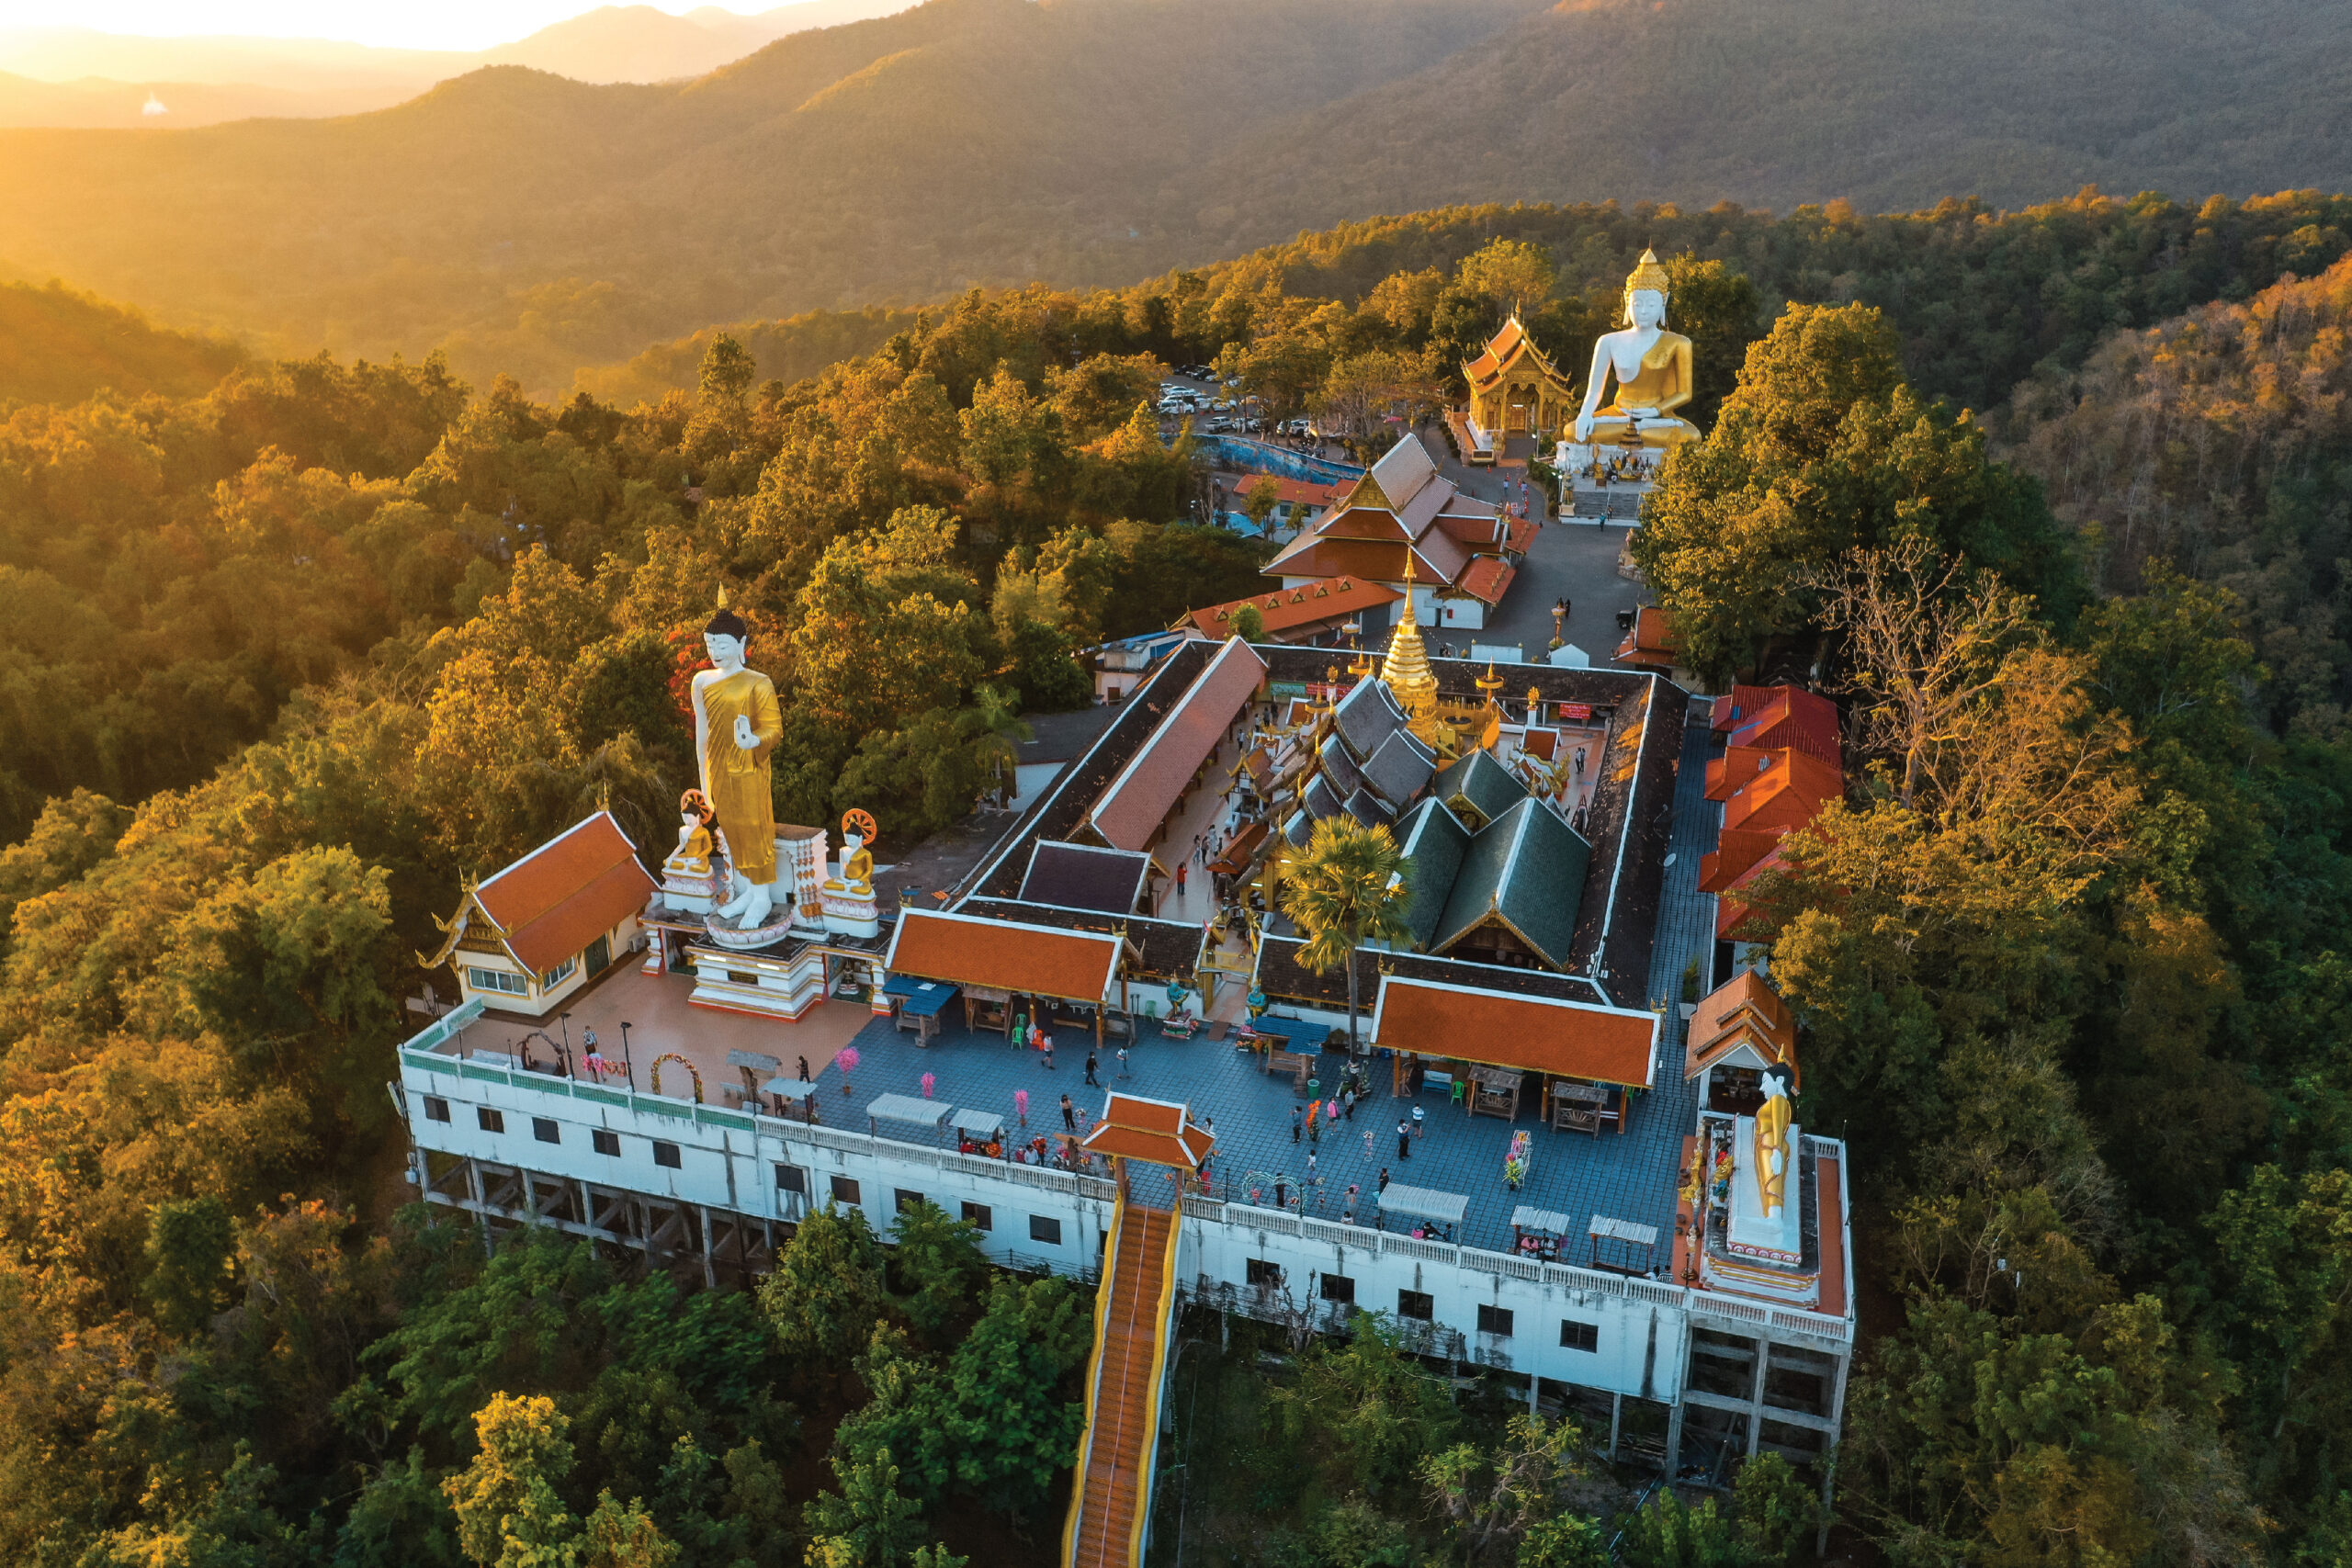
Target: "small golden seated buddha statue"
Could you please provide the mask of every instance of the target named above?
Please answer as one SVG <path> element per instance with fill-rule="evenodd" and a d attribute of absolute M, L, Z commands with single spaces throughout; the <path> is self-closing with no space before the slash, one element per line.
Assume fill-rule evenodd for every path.
<path fill-rule="evenodd" d="M 1692 348 L 1689 338 L 1664 329 L 1670 279 L 1652 250 L 1645 250 L 1625 286 L 1626 327 L 1602 335 L 1596 344 L 1583 404 L 1573 429 L 1578 444 L 1666 448 L 1697 439 L 1698 427 L 1672 412 L 1692 396 Z M 1617 396 L 1604 407 L 1600 403 L 1608 377 L 1615 376 Z"/>

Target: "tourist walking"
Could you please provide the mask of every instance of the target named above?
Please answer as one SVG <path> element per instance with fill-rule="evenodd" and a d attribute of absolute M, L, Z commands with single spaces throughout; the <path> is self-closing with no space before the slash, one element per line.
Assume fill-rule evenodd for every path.
<path fill-rule="evenodd" d="M 1049 1034 L 1041 1027 L 1035 1032 L 1035 1040 L 1042 1058 L 1042 1067 L 1046 1070 L 1053 1070 L 1055 1066 L 1054 1055 L 1054 1043 Z"/>
<path fill-rule="evenodd" d="M 1301 1129 L 1302 1109 L 1295 1104 L 1293 1117 L 1292 1134 L 1294 1145 L 1298 1145 L 1301 1137 Z"/>
<path fill-rule="evenodd" d="M 1384 1193 L 1390 1182 L 1390 1174 L 1387 1168 L 1382 1168 L 1379 1172 L 1377 1179 L 1378 1190 Z"/>
<path fill-rule="evenodd" d="M 1408 1122 L 1400 1119 L 1397 1127 L 1397 1157 L 1401 1159 L 1409 1159 L 1411 1135 Z"/>
<path fill-rule="evenodd" d="M 1098 1059 L 1096 1052 L 1090 1048 L 1086 1058 L 1084 1081 L 1088 1085 L 1101 1087 L 1097 1076 Z"/>
<path fill-rule="evenodd" d="M 1116 1055 L 1119 1068 L 1118 1077 L 1123 1079 L 1130 1078 L 1129 1065 L 1129 1050 L 1124 1043 L 1117 1049 Z"/>
<path fill-rule="evenodd" d="M 1073 1101 L 1066 1092 L 1060 1098 L 1060 1110 L 1066 1129 L 1074 1132 L 1076 1128 Z"/>
<path fill-rule="evenodd" d="M 1423 1135 L 1425 1112 L 1421 1106 L 1416 1105 L 1413 1109 L 1411 1115 L 1413 1135 L 1418 1138 Z"/>
<path fill-rule="evenodd" d="M 809 1068 L 805 1055 L 800 1055 L 797 1059 L 799 1080 L 804 1083 L 810 1081 Z"/>

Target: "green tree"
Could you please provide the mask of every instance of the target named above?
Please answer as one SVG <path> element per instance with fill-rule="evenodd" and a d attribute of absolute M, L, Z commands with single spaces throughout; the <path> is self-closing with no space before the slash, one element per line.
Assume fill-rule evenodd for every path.
<path fill-rule="evenodd" d="M 459 1545 L 469 1560 L 483 1568 L 570 1568 L 579 1521 L 564 1506 L 555 1487 L 571 1470 L 574 1451 L 565 1434 L 570 1424 L 548 1397 L 498 1394 L 475 1416 L 480 1450 L 467 1468 L 442 1483 L 457 1520 Z"/>
<path fill-rule="evenodd" d="M 1343 816 L 1317 823 L 1306 849 L 1284 872 L 1281 886 L 1282 906 L 1307 935 L 1299 961 L 1318 973 L 1344 964 L 1349 977 L 1350 1050 L 1356 1049 L 1358 980 L 1354 958 L 1366 942 L 1399 942 L 1411 936 L 1406 919 L 1410 868 L 1385 826 L 1363 826 Z"/>
<path fill-rule="evenodd" d="M 830 1202 L 805 1217 L 777 1258 L 775 1270 L 760 1284 L 759 1300 L 786 1357 L 800 1377 L 812 1381 L 846 1374 L 848 1359 L 888 1303 L 885 1258 L 862 1210 L 842 1210 Z"/>
<path fill-rule="evenodd" d="M 1693 1507 L 1670 1488 L 1663 1488 L 1624 1523 L 1621 1560 L 1632 1568 L 1747 1568 L 1735 1524 L 1719 1511 L 1713 1498 L 1703 1499 Z"/>
<path fill-rule="evenodd" d="M 1550 295 L 1556 280 L 1556 269 L 1548 248 L 1539 243 L 1499 237 L 1461 261 L 1454 278 L 1458 287 L 1485 299 L 1496 322 L 1513 311 L 1532 310 L 1541 305 Z"/>
<path fill-rule="evenodd" d="M 836 1456 L 833 1466 L 840 1493 L 822 1492 L 806 1506 L 806 1519 L 810 1537 L 808 1559 L 811 1568 L 896 1568 L 913 1558 L 922 1533 L 921 1505 L 898 1491 L 898 1470 L 886 1447 L 855 1462 Z"/>
<path fill-rule="evenodd" d="M 1415 1479 L 1415 1468 L 1424 1456 L 1446 1449 L 1459 1420 L 1446 1388 L 1405 1348 L 1402 1337 L 1384 1315 L 1356 1313 L 1345 1340 L 1319 1339 L 1301 1357 L 1295 1382 L 1269 1391 L 1270 1413 L 1278 1430 L 1298 1443 L 1336 1486 L 1363 1486 L 1374 1498 L 1401 1499 Z"/>
<path fill-rule="evenodd" d="M 1245 602 L 1233 615 L 1230 623 L 1231 634 L 1251 643 L 1262 641 L 1265 636 L 1263 618 L 1255 602 Z"/>
<path fill-rule="evenodd" d="M 1782 1455 L 1763 1451 L 1743 1461 L 1735 1483 L 1735 1509 L 1742 1551 L 1749 1568 L 1778 1568 L 1809 1549 L 1808 1541 L 1822 1519 L 1821 1500 L 1816 1489 L 1797 1473 Z"/>
<path fill-rule="evenodd" d="M 220 1198 L 209 1194 L 191 1199 L 160 1203 L 152 1212 L 145 1250 L 147 1274 L 141 1291 L 158 1326 L 175 1337 L 186 1338 L 198 1333 L 225 1304 L 234 1251 L 234 1231 L 229 1211 Z"/>
<path fill-rule="evenodd" d="M 989 1272 L 977 1228 L 925 1201 L 900 1211 L 893 1223 L 890 1272 L 902 1294 L 901 1303 L 910 1319 L 925 1337 L 936 1340 L 952 1321 L 967 1314 Z"/>

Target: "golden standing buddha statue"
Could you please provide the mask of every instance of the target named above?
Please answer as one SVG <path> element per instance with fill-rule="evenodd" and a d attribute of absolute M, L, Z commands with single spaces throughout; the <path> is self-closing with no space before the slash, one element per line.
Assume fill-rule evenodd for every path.
<path fill-rule="evenodd" d="M 1693 388 L 1691 343 L 1687 337 L 1664 329 L 1670 278 L 1652 250 L 1645 250 L 1624 288 L 1626 328 L 1601 335 L 1596 344 L 1583 404 L 1573 431 L 1578 444 L 1668 448 L 1699 437 L 1697 427 L 1671 412 L 1690 400 Z M 1617 396 L 1604 407 L 1600 401 L 1608 378 L 1614 375 Z"/>
<path fill-rule="evenodd" d="M 780 707 L 771 679 L 744 666 L 749 626 L 721 600 L 721 607 L 705 629 L 706 649 L 714 667 L 695 673 L 691 687 L 702 788 L 724 836 L 734 877 L 733 896 L 714 913 L 747 931 L 764 926 L 776 901 L 777 862 L 769 760 L 782 735 Z"/>

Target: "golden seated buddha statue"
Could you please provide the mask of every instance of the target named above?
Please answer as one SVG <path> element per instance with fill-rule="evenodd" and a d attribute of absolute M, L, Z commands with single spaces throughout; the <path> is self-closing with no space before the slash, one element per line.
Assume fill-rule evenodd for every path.
<path fill-rule="evenodd" d="M 1699 437 L 1698 427 L 1671 412 L 1689 401 L 1692 394 L 1692 348 L 1689 338 L 1664 329 L 1670 279 L 1652 251 L 1645 250 L 1625 286 L 1626 327 L 1602 335 L 1596 344 L 1583 403 L 1573 428 L 1577 443 L 1599 446 L 1635 446 L 1656 448 L 1671 447 Z M 1604 407 L 1600 403 L 1603 389 L 1613 375 L 1617 396 Z"/>

